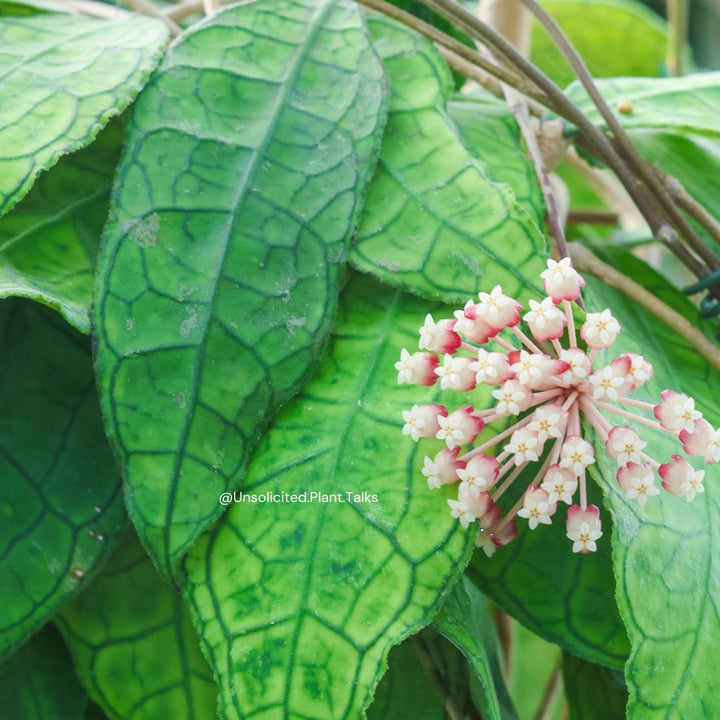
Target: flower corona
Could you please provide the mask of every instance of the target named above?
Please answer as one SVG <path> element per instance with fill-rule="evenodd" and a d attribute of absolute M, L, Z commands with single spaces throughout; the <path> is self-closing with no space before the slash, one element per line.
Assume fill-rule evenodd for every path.
<path fill-rule="evenodd" d="M 451 484 L 458 485 L 457 498 L 448 500 L 452 515 L 466 528 L 476 521 L 479 526 L 476 543 L 490 555 L 517 535 L 517 517 L 526 519 L 531 530 L 551 522 L 560 504 L 568 505 L 566 531 L 575 553 L 594 552 L 602 533 L 599 508 L 587 502 L 587 468 L 595 463 L 595 448 L 582 432 L 588 424 L 618 467 L 616 481 L 628 500 L 643 505 L 660 492 L 654 481 L 659 474 L 663 489 L 690 502 L 703 491 L 704 470 L 697 470 L 679 453 L 663 464 L 645 453 L 646 443 L 637 432 L 644 425 L 678 438 L 678 449 L 709 464 L 720 461 L 720 430 L 712 427 L 696 408 L 694 400 L 683 393 L 664 389 L 656 405 L 629 396 L 653 376 L 653 366 L 642 356 L 627 352 L 602 365 L 597 354 L 612 347 L 622 328 L 609 309 L 587 314 L 578 332 L 572 309 L 585 283 L 566 258 L 558 262 L 550 260 L 541 276 L 548 297 L 529 301 L 528 312 L 498 286 L 468 302 L 450 318 L 435 320 L 428 314 L 420 331 L 419 352 L 412 354 L 404 348 L 396 365 L 398 382 L 430 386 L 439 381 L 441 389 L 466 393 L 481 385 L 490 386 L 494 407 L 478 409 L 469 404 L 452 411 L 437 402 L 403 411 L 403 432 L 417 442 L 422 438 L 442 440 L 445 446 L 433 457 L 425 457 L 422 471 L 431 489 Z M 529 465 L 537 467 L 532 481 L 513 507 L 503 512 L 497 502 Z M 481 432 L 497 422 L 503 428 L 488 438 Z"/>

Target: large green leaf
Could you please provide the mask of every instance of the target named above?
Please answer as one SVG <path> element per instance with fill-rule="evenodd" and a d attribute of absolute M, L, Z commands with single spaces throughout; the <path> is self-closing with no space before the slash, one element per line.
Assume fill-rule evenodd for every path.
<path fill-rule="evenodd" d="M 463 652 L 479 680 L 482 690 L 478 709 L 485 720 L 513 719 L 516 715 L 502 678 L 494 631 L 486 600 L 467 577 L 463 577 L 453 588 L 433 621 L 434 627 Z"/>
<path fill-rule="evenodd" d="M 720 539 L 720 494 L 715 466 L 706 466 L 705 492 L 690 503 L 664 492 L 641 507 L 625 498 L 614 479 L 615 472 L 604 453 L 598 453 L 598 467 L 592 474 L 602 486 L 614 518 L 613 557 L 618 584 L 617 601 L 632 644 L 632 652 L 625 671 L 630 693 L 627 716 L 632 720 L 649 720 L 654 718 L 707 720 L 720 716 L 720 697 L 717 692 L 716 654 L 720 636 L 720 567 L 716 561 Z M 654 379 L 635 394 L 646 401 L 657 402 L 659 392 L 667 387 L 694 396 L 700 409 L 716 427 L 720 422 L 720 376 L 688 343 L 622 293 L 590 280 L 588 302 L 611 307 L 623 326 L 623 332 L 616 344 L 620 349 L 642 353 L 654 364 Z M 638 432 L 649 443 L 644 451 L 662 463 L 682 449 L 676 439 L 638 426 Z M 634 278 L 643 284 L 645 276 L 636 268 Z M 657 275 L 649 279 L 657 284 Z"/>
<path fill-rule="evenodd" d="M 40 13 L 64 13 L 68 12 L 67 7 L 57 2 L 50 0 L 2 0 L 0 3 L 0 16 L 7 15 L 19 16 L 32 15 Z"/>
<path fill-rule="evenodd" d="M 615 583 L 612 571 L 609 532 L 598 544 L 598 551 L 590 555 L 574 554 L 562 520 L 557 519 L 552 525 L 530 530 L 526 523 L 520 523 L 518 537 L 488 559 L 483 552 L 476 552 L 468 572 L 484 592 L 506 611 L 539 636 L 594 662 L 618 668 L 623 666 L 629 651 L 627 636 L 615 604 Z M 588 489 L 589 501 L 601 505 L 599 491 L 592 485 Z M 524 481 L 522 475 L 515 485 L 525 488 L 538 468 L 530 468 L 531 475 Z M 603 525 L 610 528 L 610 518 L 603 512 Z"/>
<path fill-rule="evenodd" d="M 720 109 L 720 72 L 695 74 L 677 78 L 651 78 L 633 77 L 598 80 L 597 86 L 611 108 L 617 108 L 622 101 L 630 101 L 631 112 L 615 114 L 627 129 L 643 129 L 654 128 L 690 132 L 720 138 L 720 125 L 717 120 Z M 567 89 L 567 94 L 593 121 L 604 127 L 604 122 L 580 84 L 576 81 Z"/>
<path fill-rule="evenodd" d="M 5 213 L 26 194 L 41 171 L 51 166 L 63 155 L 89 144 L 109 118 L 120 113 L 135 98 L 159 60 L 167 35 L 166 27 L 156 20 L 140 17 L 125 21 L 106 21 L 52 13 L 25 17 L 0 17 L 0 86 L 3 100 L 0 105 L 0 214 Z"/>
<path fill-rule="evenodd" d="M 89 315 L 95 260 L 107 214 L 113 173 L 121 148 L 121 125 L 112 123 L 91 146 L 61 159 L 55 167 L 40 176 L 30 192 L 13 211 L 0 218 L 0 297 L 21 296 L 35 299 L 59 310 L 66 320 L 83 333 L 90 333 Z"/>
<path fill-rule="evenodd" d="M 576 657 L 569 653 L 563 653 L 563 677 L 569 712 L 569 720 L 624 720 L 628 694 L 625 686 L 622 672 L 593 664 Z"/>
<path fill-rule="evenodd" d="M 114 195 L 114 208 L 100 255 L 94 320 L 97 330 L 97 368 L 108 429 L 125 470 L 128 507 L 143 542 L 164 574 L 169 575 L 200 531 L 219 514 L 218 493 L 237 484 L 253 445 L 280 405 L 294 395 L 318 360 L 336 310 L 339 281 L 364 185 L 374 165 L 383 117 L 383 71 L 368 42 L 359 8 L 347 0 L 261 0 L 220 12 L 176 43 L 136 105 Z"/>
<path fill-rule="evenodd" d="M 344 311 L 335 332 L 335 340 L 317 378 L 285 409 L 259 447 L 250 468 L 242 495 L 219 523 L 190 550 L 185 562 L 188 575 L 187 597 L 221 687 L 221 714 L 224 718 L 271 717 L 329 719 L 358 718 L 371 699 L 390 647 L 428 623 L 466 563 L 473 538 L 450 517 L 443 493 L 429 491 L 420 470 L 423 456 L 409 438 L 400 438 L 401 409 L 434 396 L 432 390 L 398 386 L 392 368 L 401 348 L 416 340 L 418 319 L 429 309 L 423 302 L 379 285 L 360 275 L 344 293 Z"/>
<path fill-rule="evenodd" d="M 73 672 L 71 659 L 60 635 L 54 627 L 46 626 L 43 630 L 0 666 L 0 691 L 2 695 L 3 717 L 14 720 L 83 720 L 87 697 Z"/>
<path fill-rule="evenodd" d="M 662 74 L 666 54 L 667 40 L 666 23 L 656 14 L 636 0 L 543 0 L 542 6 L 556 20 L 575 46 L 594 77 L 602 78 L 620 76 L 645 76 L 654 77 Z M 533 22 L 531 59 L 561 87 L 568 85 L 575 77 L 552 40 L 538 22 Z"/>
<path fill-rule="evenodd" d="M 124 519 L 120 482 L 102 427 L 91 366 L 89 341 L 51 311 L 24 300 L 5 300 L 0 303 L 0 417 L 0 516 L 2 530 L 0 534 L 0 658 L 10 652 L 57 611 L 60 605 L 86 583 L 87 577 L 106 559 L 109 547 Z"/>
<path fill-rule="evenodd" d="M 482 162 L 487 177 L 496 182 L 510 186 L 519 204 L 538 225 L 542 224 L 545 212 L 545 204 L 533 164 L 520 145 L 521 135 L 517 122 L 506 104 L 488 93 L 469 96 L 457 94 L 448 105 L 449 116 L 456 126 L 462 140 L 474 158 Z"/>
<path fill-rule="evenodd" d="M 388 657 L 388 670 L 379 684 L 372 703 L 367 712 L 367 720 L 451 720 L 466 710 L 471 702 L 468 686 L 468 670 L 464 657 L 452 645 L 435 633 L 427 630 L 420 634 L 412 637 L 392 649 Z M 448 714 L 445 703 L 450 700 L 456 715 Z"/>
<path fill-rule="evenodd" d="M 371 182 L 351 260 L 359 269 L 371 272 L 385 281 L 420 294 L 449 301 L 463 301 L 472 293 L 499 283 L 510 295 L 526 297 L 531 280 L 542 270 L 545 242 L 536 225 L 518 204 L 510 188 L 492 181 L 462 143 L 446 111 L 450 88 L 450 76 L 446 65 L 435 49 L 419 35 L 386 18 L 371 17 L 368 21 L 375 47 L 383 59 L 390 78 L 391 105 L 378 168 Z"/>
<path fill-rule="evenodd" d="M 186 609 L 179 595 L 161 578 L 133 533 L 128 533 L 106 566 L 90 586 L 77 600 L 62 611 L 57 622 L 66 639 L 80 678 L 91 697 L 112 720 L 157 720 L 162 717 L 177 720 L 208 720 L 216 716 L 217 688 L 202 653 Z"/>

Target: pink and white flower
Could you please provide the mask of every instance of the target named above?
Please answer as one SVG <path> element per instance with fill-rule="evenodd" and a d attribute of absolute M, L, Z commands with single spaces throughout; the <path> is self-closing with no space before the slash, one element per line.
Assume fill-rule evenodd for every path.
<path fill-rule="evenodd" d="M 662 486 L 671 493 L 679 497 L 683 497 L 690 503 L 698 493 L 704 493 L 703 481 L 705 474 L 705 470 L 695 470 L 682 456 L 672 455 L 672 462 L 661 464 L 658 471 L 662 481 Z"/>
<path fill-rule="evenodd" d="M 654 484 L 654 474 L 650 465 L 643 465 L 633 462 L 629 462 L 628 464 L 620 468 L 617 473 L 617 481 L 628 499 L 636 499 L 641 506 L 647 502 L 648 497 L 660 494 L 659 490 Z"/>
<path fill-rule="evenodd" d="M 611 348 L 622 328 L 609 310 L 589 314 L 577 332 L 571 301 L 578 299 L 583 282 L 566 259 L 557 263 L 549 262 L 543 277 L 549 297 L 530 301 L 530 310 L 521 317 L 521 305 L 496 286 L 490 293 L 479 293 L 480 303 L 470 301 L 451 318 L 435 320 L 428 314 L 419 335 L 422 352 L 411 354 L 404 348 L 397 366 L 399 382 L 431 386 L 439 377 L 442 391 L 470 392 L 478 385 L 488 385 L 494 406 L 477 409 L 468 404 L 450 413 L 442 404 L 416 405 L 403 413 L 403 433 L 416 441 L 434 438 L 447 444 L 434 458 L 426 457 L 422 471 L 431 488 L 457 484 L 457 499 L 448 500 L 452 514 L 465 528 L 476 522 L 480 529 L 475 543 L 489 553 L 515 538 L 518 518 L 525 518 L 532 529 L 549 522 L 559 503 L 568 504 L 567 533 L 575 553 L 593 552 L 602 533 L 598 507 L 588 504 L 588 469 L 596 462 L 594 445 L 582 435 L 587 426 L 593 427 L 593 441 L 617 463 L 617 481 L 626 498 L 643 505 L 660 492 L 654 481 L 658 473 L 667 492 L 690 501 L 704 491 L 705 473 L 677 454 L 663 464 L 647 454 L 648 444 L 639 432 L 647 427 L 674 437 L 690 458 L 701 458 L 709 465 L 720 461 L 720 430 L 713 427 L 695 407 L 695 400 L 680 392 L 664 390 L 655 404 L 631 396 L 653 376 L 652 364 L 643 356 L 630 352 L 596 362 L 598 350 Z M 502 498 L 515 481 L 525 482 L 532 467 L 535 475 L 523 496 L 510 508 Z M 494 434 L 480 433 L 487 426 L 495 428 Z"/>
<path fill-rule="evenodd" d="M 564 258 L 558 262 L 551 259 L 547 260 L 547 269 L 541 273 L 540 277 L 544 280 L 544 288 L 555 304 L 559 304 L 563 301 L 570 301 L 577 300 L 581 294 L 581 289 L 585 284 L 584 279 L 572 268 L 570 258 Z"/>
<path fill-rule="evenodd" d="M 443 319 L 435 323 L 431 315 L 428 314 L 423 325 L 419 331 L 420 338 L 419 343 L 419 348 L 443 354 L 454 354 L 458 349 L 462 342 L 460 335 L 453 330 L 456 323 L 455 319 Z"/>
<path fill-rule="evenodd" d="M 415 405 L 410 410 L 402 411 L 402 416 L 405 423 L 402 430 L 402 434 L 409 434 L 413 440 L 417 442 L 420 437 L 431 438 L 435 437 L 440 427 L 438 421 L 440 415 L 447 416 L 448 412 L 446 408 L 439 404 L 429 404 L 421 406 Z"/>
<path fill-rule="evenodd" d="M 605 309 L 600 313 L 591 313 L 586 316 L 586 320 L 581 329 L 581 337 L 586 343 L 590 347 L 594 349 L 604 349 L 610 347 L 614 342 L 621 329 L 620 325 L 617 320 L 613 317 L 609 309 Z"/>
<path fill-rule="evenodd" d="M 537 488 L 531 484 L 528 488 L 523 498 L 523 506 L 518 511 L 518 516 L 527 519 L 531 530 L 535 529 L 539 524 L 551 524 L 551 516 L 556 512 L 556 504 L 550 501 L 548 493 L 543 488 Z"/>
<path fill-rule="evenodd" d="M 567 518 L 567 536 L 573 543 L 573 553 L 584 553 L 595 552 L 597 548 L 596 542 L 602 535 L 599 508 L 593 504 L 583 509 L 577 505 L 569 507 Z"/>

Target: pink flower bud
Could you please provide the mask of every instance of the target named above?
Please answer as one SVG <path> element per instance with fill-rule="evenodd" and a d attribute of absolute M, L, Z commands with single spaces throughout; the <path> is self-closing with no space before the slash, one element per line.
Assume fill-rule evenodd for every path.
<path fill-rule="evenodd" d="M 446 441 L 448 448 L 458 447 L 473 442 L 484 426 L 483 420 L 473 414 L 474 410 L 473 406 L 466 406 L 451 413 L 446 417 L 438 416 L 438 420 L 440 428 L 436 434 L 436 438 Z"/>
<path fill-rule="evenodd" d="M 469 366 L 476 374 L 476 382 L 489 385 L 499 385 L 514 376 L 510 367 L 508 359 L 504 353 L 496 352 L 489 352 L 483 348 L 478 349 L 478 359 Z"/>
<path fill-rule="evenodd" d="M 478 315 L 484 319 L 494 330 L 500 331 L 506 328 L 516 326 L 520 321 L 520 316 L 519 312 L 522 308 L 522 305 L 514 299 L 503 294 L 500 285 L 494 287 L 491 293 L 479 292 L 480 303 L 476 307 Z"/>
<path fill-rule="evenodd" d="M 658 471 L 662 481 L 662 486 L 671 493 L 679 497 L 685 497 L 688 502 L 692 501 L 698 493 L 704 493 L 704 487 L 702 483 L 705 474 L 703 470 L 696 471 L 685 459 L 677 455 L 672 455 L 672 462 L 661 464 Z"/>
<path fill-rule="evenodd" d="M 674 432 L 685 430 L 687 434 L 694 432 L 696 421 L 702 419 L 702 414 L 695 409 L 695 401 L 685 394 L 666 389 L 660 393 L 662 403 L 654 407 L 654 415 L 664 429 Z"/>
<path fill-rule="evenodd" d="M 454 483 L 459 481 L 457 471 L 465 467 L 465 462 L 458 459 L 459 447 L 451 449 L 443 449 L 432 459 L 426 456 L 424 459 L 424 466 L 421 472 L 427 479 L 429 489 L 438 489 L 441 485 Z"/>
<path fill-rule="evenodd" d="M 453 330 L 457 320 L 449 319 L 442 319 L 435 323 L 431 315 L 426 315 L 424 324 L 419 331 L 420 336 L 419 345 L 420 349 L 424 349 L 443 354 L 453 354 L 460 346 L 462 341 L 460 335 Z"/>
<path fill-rule="evenodd" d="M 573 505 L 568 509 L 567 520 L 567 537 L 573 541 L 573 553 L 587 553 L 597 551 L 596 542 L 602 535 L 599 508 L 593 504 L 583 510 L 577 505 Z"/>
<path fill-rule="evenodd" d="M 720 431 L 713 428 L 706 420 L 701 418 L 695 421 L 693 431 L 689 432 L 685 429 L 681 430 L 679 437 L 684 449 L 687 454 L 697 456 L 703 456 L 706 463 L 711 464 L 720 461 Z"/>
<path fill-rule="evenodd" d="M 555 512 L 557 508 L 556 503 L 550 502 L 548 493 L 543 488 L 537 488 L 531 483 L 527 489 L 523 498 L 523 507 L 518 511 L 517 515 L 527 519 L 531 530 L 535 529 L 540 523 L 545 524 L 551 524 L 551 517 Z"/>
<path fill-rule="evenodd" d="M 420 437 L 429 438 L 434 438 L 439 429 L 439 424 L 437 419 L 439 415 L 447 416 L 448 412 L 444 406 L 437 404 L 430 404 L 421 406 L 415 405 L 410 410 L 402 412 L 402 416 L 405 423 L 402 430 L 402 434 L 409 434 L 416 443 Z"/>
<path fill-rule="evenodd" d="M 398 372 L 398 384 L 405 383 L 419 385 L 431 386 L 436 382 L 437 378 L 435 371 L 439 363 L 439 356 L 429 353 L 417 352 L 411 355 L 404 347 L 401 351 L 401 357 L 399 361 L 395 363 L 395 368 Z"/>
<path fill-rule="evenodd" d="M 443 359 L 443 365 L 435 369 L 435 373 L 440 377 L 442 389 L 450 389 L 464 392 L 473 389 L 476 385 L 476 373 L 470 368 L 474 363 L 474 359 L 467 357 L 456 357 L 446 354 Z"/>
<path fill-rule="evenodd" d="M 625 426 L 615 426 L 610 430 L 605 444 L 609 454 L 617 461 L 618 465 L 625 465 L 630 462 L 637 463 L 641 463 L 641 451 L 646 447 L 647 443 L 641 440 L 637 433 L 629 427 Z"/>
<path fill-rule="evenodd" d="M 548 494 L 549 501 L 554 502 L 561 501 L 569 505 L 572 505 L 572 497 L 578 486 L 578 480 L 574 473 L 569 469 L 560 467 L 558 464 L 553 464 L 548 469 L 541 486 Z"/>
<path fill-rule="evenodd" d="M 468 460 L 465 469 L 458 469 L 458 476 L 462 482 L 461 485 L 467 485 L 471 494 L 476 495 L 483 491 L 489 490 L 495 483 L 498 477 L 499 467 L 496 458 L 483 454 L 475 456 Z"/>
<path fill-rule="evenodd" d="M 646 504 L 648 497 L 659 494 L 658 488 L 654 486 L 654 475 L 651 466 L 630 462 L 627 465 L 620 468 L 617 473 L 617 479 L 618 483 L 628 499 L 636 499 L 641 506 Z"/>
<path fill-rule="evenodd" d="M 478 306 L 469 299 L 462 311 L 455 311 L 454 315 L 456 319 L 456 323 L 454 327 L 454 331 L 462 335 L 467 339 L 478 344 L 484 344 L 492 337 L 498 334 L 499 330 L 492 327 L 477 311 Z"/>
<path fill-rule="evenodd" d="M 602 349 L 610 347 L 614 342 L 621 328 L 620 324 L 617 321 L 612 315 L 608 308 L 600 313 L 589 313 L 586 317 L 586 322 L 582 325 L 580 333 L 582 338 L 589 347 L 596 349 Z"/>
<path fill-rule="evenodd" d="M 541 273 L 540 277 L 544 280 L 544 288 L 555 304 L 558 304 L 564 300 L 572 301 L 578 299 L 581 293 L 581 289 L 585 284 L 584 279 L 572 268 L 570 258 L 565 258 L 558 262 L 551 259 L 547 260 L 547 270 Z"/>
<path fill-rule="evenodd" d="M 528 325 L 533 336 L 538 342 L 544 342 L 549 339 L 557 339 L 562 336 L 567 319 L 564 313 L 559 310 L 553 303 L 552 298 L 547 297 L 540 303 L 534 300 L 530 300 L 529 303 L 531 310 L 522 317 Z"/>

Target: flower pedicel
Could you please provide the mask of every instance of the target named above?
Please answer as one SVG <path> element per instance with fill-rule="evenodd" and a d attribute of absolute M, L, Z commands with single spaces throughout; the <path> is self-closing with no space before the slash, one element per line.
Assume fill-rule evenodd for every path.
<path fill-rule="evenodd" d="M 529 310 L 521 317 L 522 306 L 496 286 L 490 293 L 479 292 L 479 303 L 469 300 L 453 319 L 434 320 L 429 314 L 420 330 L 419 352 L 411 354 L 404 348 L 396 365 L 398 382 L 430 386 L 439 381 L 442 388 L 466 392 L 481 384 L 494 386 L 495 406 L 486 410 L 467 406 L 451 411 L 441 404 L 417 405 L 403 412 L 404 432 L 417 442 L 421 437 L 442 440 L 447 444 L 434 458 L 426 457 L 422 471 L 430 488 L 459 482 L 457 500 L 448 500 L 452 514 L 465 527 L 478 521 L 477 544 L 490 554 L 517 535 L 516 515 L 527 520 L 531 529 L 550 523 L 559 503 L 568 504 L 567 533 L 575 553 L 593 552 L 602 533 L 598 507 L 587 504 L 586 468 L 595 462 L 593 446 L 582 437 L 582 416 L 591 424 L 618 465 L 617 480 L 626 497 L 643 505 L 660 490 L 655 485 L 656 471 L 667 491 L 690 502 L 703 490 L 704 470 L 696 470 L 683 456 L 675 455 L 662 464 L 645 453 L 646 442 L 627 423 L 646 425 L 676 436 L 686 454 L 703 457 L 706 463 L 720 462 L 720 430 L 713 428 L 695 408 L 694 400 L 684 394 L 665 389 L 657 406 L 629 396 L 653 375 L 653 367 L 644 357 L 627 352 L 601 367 L 594 366 L 598 351 L 612 347 L 621 328 L 609 310 L 588 314 L 577 335 L 571 303 L 579 298 L 584 281 L 566 258 L 558 262 L 550 260 L 541 276 L 548 296 L 540 302 L 530 299 Z M 520 501 L 505 514 L 496 503 L 530 463 L 538 463 L 538 471 Z M 518 421 L 481 444 L 471 447 L 485 426 L 515 416 Z M 501 333 L 512 334 L 522 347 L 516 349 Z M 502 443 L 494 457 L 487 453 Z"/>

